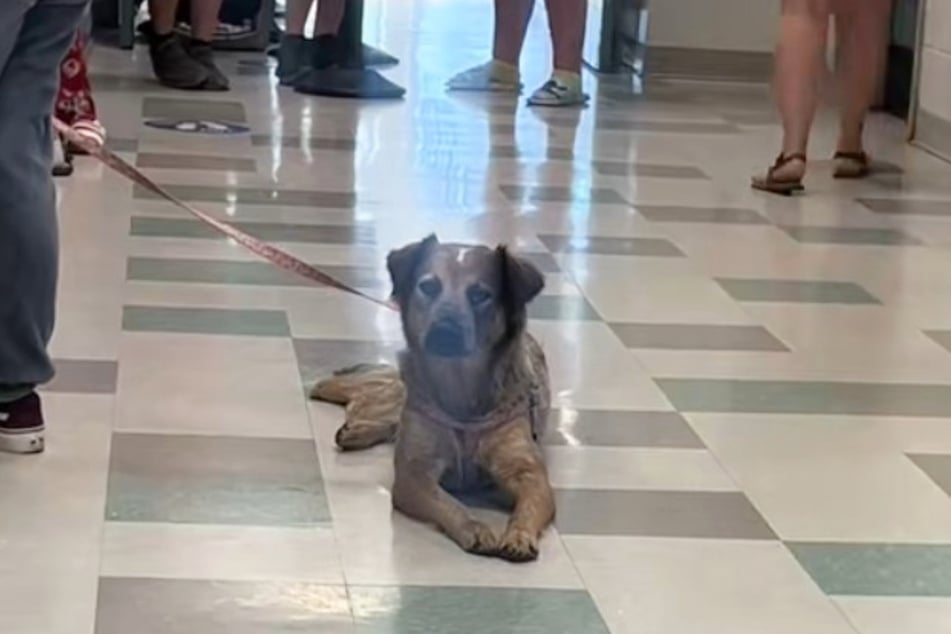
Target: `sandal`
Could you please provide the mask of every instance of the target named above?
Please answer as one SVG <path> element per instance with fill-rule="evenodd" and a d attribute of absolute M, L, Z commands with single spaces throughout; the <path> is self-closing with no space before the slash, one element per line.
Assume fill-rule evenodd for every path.
<path fill-rule="evenodd" d="M 869 157 L 864 151 L 855 152 L 837 151 L 834 155 L 834 159 L 835 165 L 833 175 L 835 179 L 861 179 L 867 177 L 870 173 L 871 169 Z"/>
<path fill-rule="evenodd" d="M 806 164 L 807 158 L 802 152 L 786 155 L 780 154 L 773 165 L 769 168 L 764 176 L 757 176 L 752 179 L 752 187 L 758 190 L 781 195 L 789 196 L 804 191 L 802 177 L 794 178 L 776 178 L 775 173 L 794 161 L 801 161 Z"/>

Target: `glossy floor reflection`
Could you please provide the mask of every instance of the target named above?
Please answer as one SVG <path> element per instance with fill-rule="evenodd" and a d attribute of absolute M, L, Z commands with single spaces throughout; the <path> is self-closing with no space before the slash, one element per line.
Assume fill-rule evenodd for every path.
<path fill-rule="evenodd" d="M 584 111 L 532 111 L 515 98 L 447 95 L 444 80 L 487 56 L 491 18 L 488 1 L 376 0 L 368 5 L 368 38 L 402 59 L 390 75 L 409 90 L 404 103 L 363 103 L 306 98 L 276 86 L 267 60 L 245 53 L 223 57 L 235 87 L 230 94 L 179 95 L 151 83 L 143 52 L 95 51 L 93 81 L 112 147 L 174 193 L 381 298 L 388 290 L 386 251 L 435 230 L 446 240 L 511 242 L 547 273 L 548 287 L 531 312 L 531 327 L 548 351 L 556 403 L 546 447 L 560 514 L 536 564 L 515 566 L 461 554 L 445 538 L 390 511 L 390 450 L 340 455 L 332 443 L 341 412 L 305 400 L 305 386 L 340 365 L 393 358 L 402 335 L 395 314 L 357 298 L 300 283 L 91 160 L 80 160 L 74 177 L 59 181 L 63 248 L 59 326 L 53 346 L 60 375 L 46 390 L 50 449 L 40 457 L 0 456 L 0 632 L 15 634 L 235 633 L 426 634 L 933 634 L 951 629 L 951 167 L 904 145 L 902 124 L 876 115 L 870 123 L 870 149 L 883 168 L 867 182 L 835 183 L 822 157 L 832 152 L 834 118 L 819 121 L 807 197 L 771 198 L 749 191 L 748 176 L 772 156 L 778 133 L 766 87 L 659 83 L 636 95 L 616 80 L 585 78 L 593 101 Z M 176 117 L 219 119 L 249 127 L 249 135 L 190 135 L 146 127 L 145 120 Z M 544 14 L 538 11 L 525 57 L 526 86 L 543 80 L 549 59 Z"/>

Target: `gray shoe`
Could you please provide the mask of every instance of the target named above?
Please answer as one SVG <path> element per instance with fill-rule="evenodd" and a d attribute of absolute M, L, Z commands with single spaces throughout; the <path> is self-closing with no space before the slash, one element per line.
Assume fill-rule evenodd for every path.
<path fill-rule="evenodd" d="M 183 90 L 202 90 L 209 81 L 209 72 L 204 65 L 190 56 L 180 38 L 174 35 L 159 38 L 150 33 L 150 55 L 154 73 L 159 82 L 168 87 Z"/>
<path fill-rule="evenodd" d="M 288 86 L 293 85 L 297 78 L 305 74 L 311 67 L 311 42 L 302 36 L 284 34 L 278 52 L 278 63 L 276 75 L 281 85 Z"/>
<path fill-rule="evenodd" d="M 211 91 L 228 91 L 230 88 L 230 82 L 223 72 L 219 69 L 215 63 L 212 45 L 207 43 L 191 40 L 187 45 L 185 50 L 190 57 L 204 67 L 207 72 L 207 80 L 201 89 Z"/>

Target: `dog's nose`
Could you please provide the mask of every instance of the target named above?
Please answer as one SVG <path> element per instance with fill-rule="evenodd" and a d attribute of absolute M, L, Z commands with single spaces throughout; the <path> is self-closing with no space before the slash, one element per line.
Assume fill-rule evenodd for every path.
<path fill-rule="evenodd" d="M 442 319 L 431 325 L 425 341 L 425 347 L 427 351 L 439 356 L 448 357 L 455 357 L 464 356 L 467 352 L 465 332 L 463 327 L 456 319 Z"/>

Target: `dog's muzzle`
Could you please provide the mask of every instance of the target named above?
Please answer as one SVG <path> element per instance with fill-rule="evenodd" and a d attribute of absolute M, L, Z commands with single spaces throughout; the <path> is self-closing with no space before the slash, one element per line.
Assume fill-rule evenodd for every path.
<path fill-rule="evenodd" d="M 455 320 L 449 319 L 443 319 L 433 324 L 430 328 L 425 339 L 424 344 L 426 351 L 437 356 L 453 358 L 466 356 L 469 352 L 464 327 Z"/>

